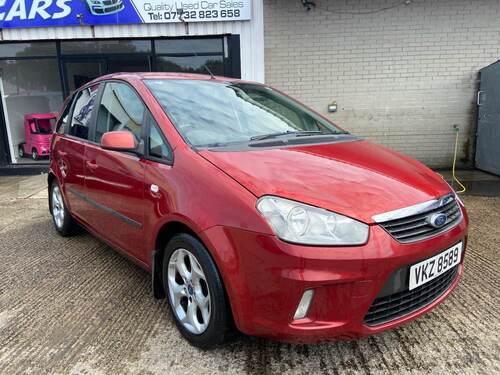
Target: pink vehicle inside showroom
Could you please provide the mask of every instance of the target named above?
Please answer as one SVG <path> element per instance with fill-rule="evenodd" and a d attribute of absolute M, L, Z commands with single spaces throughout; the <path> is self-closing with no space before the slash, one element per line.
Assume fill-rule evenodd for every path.
<path fill-rule="evenodd" d="M 24 118 L 25 142 L 19 144 L 18 153 L 20 158 L 30 155 L 33 160 L 37 160 L 41 157 L 48 157 L 50 153 L 50 147 L 56 119 L 56 114 L 52 113 L 46 114 L 26 114 Z"/>

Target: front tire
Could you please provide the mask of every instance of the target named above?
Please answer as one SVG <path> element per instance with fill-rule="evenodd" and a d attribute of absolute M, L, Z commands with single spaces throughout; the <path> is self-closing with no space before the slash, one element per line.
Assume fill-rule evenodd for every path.
<path fill-rule="evenodd" d="M 32 152 L 32 159 L 36 161 L 40 158 L 39 157 L 36 149 L 33 149 Z"/>
<path fill-rule="evenodd" d="M 221 277 L 212 259 L 204 245 L 196 238 L 187 234 L 179 234 L 172 238 L 165 249 L 162 272 L 164 289 L 177 327 L 183 336 L 194 346 L 206 349 L 212 348 L 226 341 L 232 333 L 232 319 L 229 305 Z"/>
<path fill-rule="evenodd" d="M 65 237 L 74 234 L 76 230 L 77 226 L 68 210 L 64 201 L 63 195 L 60 187 L 58 183 L 54 180 L 51 186 L 49 201 L 50 207 L 50 211 L 52 215 L 54 226 L 56 230 L 61 236 Z"/>

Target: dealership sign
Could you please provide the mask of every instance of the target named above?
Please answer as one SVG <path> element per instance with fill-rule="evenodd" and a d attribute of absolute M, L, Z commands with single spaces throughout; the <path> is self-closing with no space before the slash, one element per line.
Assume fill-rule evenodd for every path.
<path fill-rule="evenodd" d="M 147 23 L 200 22 L 249 20 L 251 16 L 251 0 L 183 0 L 179 1 L 171 0 L 0 0 L 0 28 L 13 28 L 78 25 L 128 24 Z"/>

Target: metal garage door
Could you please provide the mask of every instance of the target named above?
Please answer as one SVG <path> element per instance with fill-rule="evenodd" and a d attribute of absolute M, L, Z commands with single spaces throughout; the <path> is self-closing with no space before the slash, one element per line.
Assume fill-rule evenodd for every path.
<path fill-rule="evenodd" d="M 480 90 L 478 93 L 478 122 L 475 163 L 476 167 L 482 170 L 500 175 L 500 61 L 484 68 L 480 72 Z"/>

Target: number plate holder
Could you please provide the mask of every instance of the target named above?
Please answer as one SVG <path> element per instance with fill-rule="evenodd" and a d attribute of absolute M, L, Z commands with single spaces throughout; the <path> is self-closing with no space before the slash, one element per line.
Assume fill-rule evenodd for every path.
<path fill-rule="evenodd" d="M 440 253 L 434 256 L 416 264 L 410 267 L 409 290 L 412 290 L 428 282 L 441 275 L 455 266 L 460 263 L 462 255 L 463 243 L 460 242 L 455 245 Z"/>

